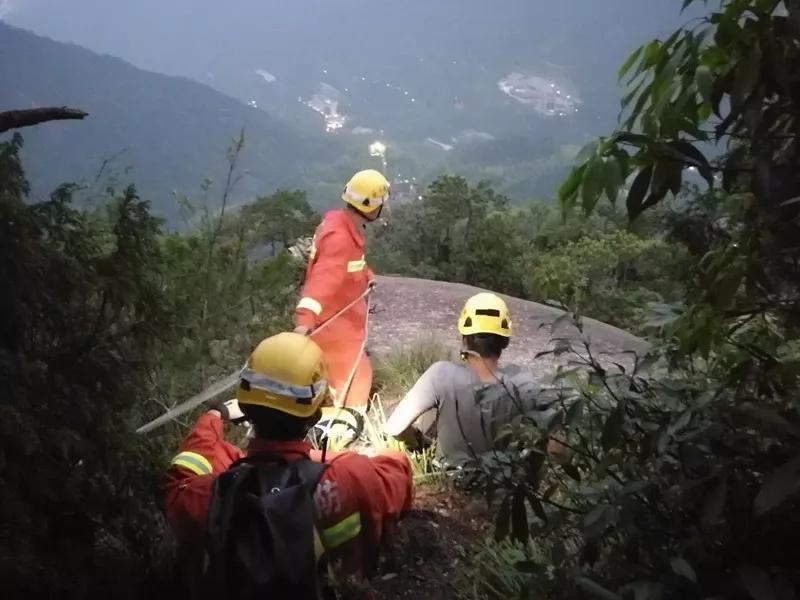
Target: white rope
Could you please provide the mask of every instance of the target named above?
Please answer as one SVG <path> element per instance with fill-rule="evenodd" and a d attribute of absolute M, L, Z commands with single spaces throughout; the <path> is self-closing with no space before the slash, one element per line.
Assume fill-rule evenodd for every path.
<path fill-rule="evenodd" d="M 334 401 L 334 406 L 337 410 L 329 421 L 329 426 L 318 427 L 323 433 L 322 443 L 323 451 L 323 463 L 326 452 L 328 440 L 333 426 L 345 408 L 346 398 L 359 365 L 365 352 L 368 339 L 370 312 L 370 299 L 369 295 L 375 286 L 370 286 L 362 297 L 366 297 L 366 312 L 364 324 L 364 338 L 344 386 L 341 390 L 337 390 L 337 397 Z"/>
<path fill-rule="evenodd" d="M 312 330 L 308 335 L 313 337 L 313 336 L 323 330 L 329 325 L 363 299 L 368 297 L 374 289 L 374 284 L 370 284 L 365 291 L 356 298 L 317 327 Z M 366 306 L 369 311 L 369 299 Z"/>
<path fill-rule="evenodd" d="M 239 384 L 241 368 L 223 379 L 216 382 L 209 387 L 182 403 L 176 406 L 157 418 L 138 428 L 136 432 L 140 434 L 145 434 L 175 419 L 181 415 L 222 394 Z M 367 297 L 367 313 L 365 323 L 365 328 L 368 324 L 369 316 L 369 296 L 375 288 L 373 283 L 358 297 L 308 334 L 312 336 L 324 329 L 361 300 Z M 357 361 L 348 381 L 348 389 L 358 365 Z M 362 348 L 362 354 L 366 344 L 366 328 L 365 330 L 365 339 Z"/>

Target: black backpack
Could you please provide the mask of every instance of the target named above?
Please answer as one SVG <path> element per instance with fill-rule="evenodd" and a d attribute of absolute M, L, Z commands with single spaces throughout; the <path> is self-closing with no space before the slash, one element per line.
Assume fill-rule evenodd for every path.
<path fill-rule="evenodd" d="M 322 568 L 315 557 L 314 534 L 316 515 L 313 499 L 314 491 L 327 466 L 304 458 L 289 463 L 284 458 L 275 456 L 250 456 L 234 463 L 229 470 L 220 475 L 213 484 L 207 524 L 207 560 L 204 571 L 203 595 L 218 600 L 282 599 L 315 600 L 323 596 L 319 575 Z"/>

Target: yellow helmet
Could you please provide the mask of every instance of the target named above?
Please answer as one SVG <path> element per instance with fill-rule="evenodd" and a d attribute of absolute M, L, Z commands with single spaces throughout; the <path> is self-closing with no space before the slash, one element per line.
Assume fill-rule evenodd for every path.
<path fill-rule="evenodd" d="M 297 333 L 281 333 L 263 340 L 254 350 L 241 374 L 237 396 L 238 402 L 243 405 L 257 405 L 275 409 L 302 418 L 314 415 L 323 401 L 328 388 L 326 379 L 327 371 L 322 351 L 316 343 L 308 337 Z"/>
<path fill-rule="evenodd" d="M 490 293 L 483 292 L 475 295 L 468 299 L 461 312 L 458 323 L 459 332 L 463 335 L 472 335 L 482 333 L 488 333 L 510 338 L 512 329 L 511 317 L 506 304 L 500 297 Z"/>
<path fill-rule="evenodd" d="M 344 201 L 362 213 L 369 214 L 379 209 L 388 202 L 390 185 L 384 175 L 375 170 L 370 169 L 357 172 L 347 184 L 342 195 Z"/>

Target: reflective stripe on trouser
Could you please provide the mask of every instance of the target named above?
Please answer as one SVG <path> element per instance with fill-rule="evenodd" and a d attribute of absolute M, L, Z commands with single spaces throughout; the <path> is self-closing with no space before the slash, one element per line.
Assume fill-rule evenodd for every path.
<path fill-rule="evenodd" d="M 330 386 L 336 390 L 334 404 L 347 406 L 353 408 L 363 408 L 368 405 L 372 383 L 373 372 L 371 362 L 365 353 L 361 353 L 349 390 L 345 398 L 341 398 L 341 391 L 345 386 L 358 356 L 361 345 L 360 341 L 350 345 L 327 345 L 324 340 L 320 344 L 328 364 L 328 381 Z"/>

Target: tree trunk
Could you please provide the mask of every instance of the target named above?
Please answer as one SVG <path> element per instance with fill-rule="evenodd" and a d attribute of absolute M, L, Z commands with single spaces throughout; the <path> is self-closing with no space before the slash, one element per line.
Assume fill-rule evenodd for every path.
<path fill-rule="evenodd" d="M 10 130 L 34 125 L 55 120 L 63 120 L 82 119 L 89 115 L 82 110 L 64 107 L 49 107 L 42 108 L 5 111 L 0 113 L 0 133 Z"/>

